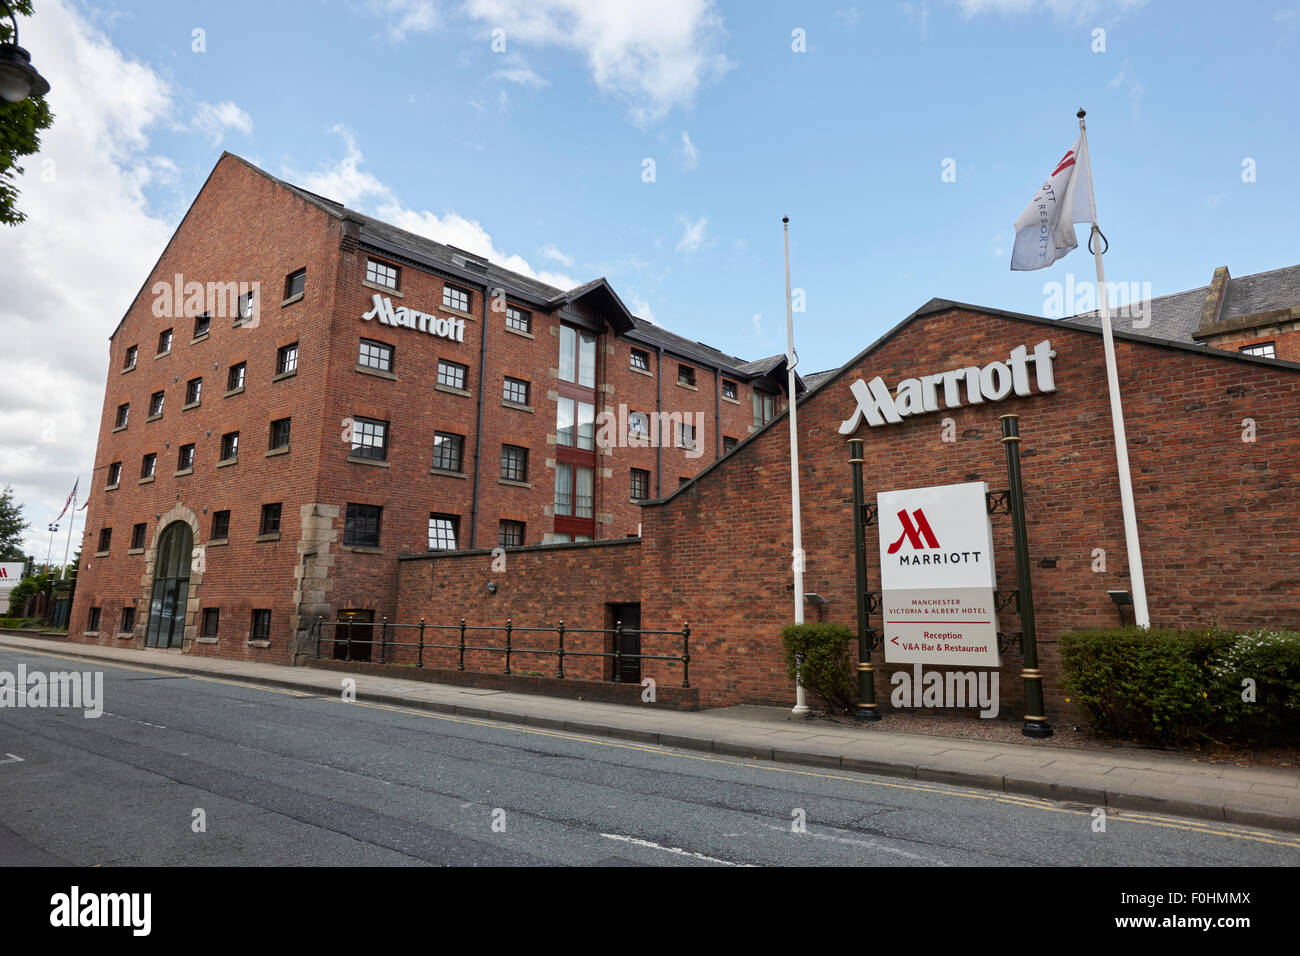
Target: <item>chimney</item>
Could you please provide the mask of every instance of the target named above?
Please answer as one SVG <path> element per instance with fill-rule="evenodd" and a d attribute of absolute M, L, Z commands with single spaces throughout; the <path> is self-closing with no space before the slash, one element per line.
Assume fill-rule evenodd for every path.
<path fill-rule="evenodd" d="M 1202 308 L 1200 323 L 1200 330 L 1207 330 L 1212 328 L 1218 321 L 1221 313 L 1223 298 L 1230 280 L 1229 269 L 1225 266 L 1216 268 Z"/>

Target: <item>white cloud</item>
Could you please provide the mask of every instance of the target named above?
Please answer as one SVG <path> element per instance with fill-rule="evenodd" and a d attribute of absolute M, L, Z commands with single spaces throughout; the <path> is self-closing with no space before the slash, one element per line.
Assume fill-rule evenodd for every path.
<path fill-rule="evenodd" d="M 386 20 L 389 39 L 395 42 L 403 42 L 409 34 L 431 32 L 439 26 L 439 16 L 433 0 L 371 0 L 370 5 L 372 12 Z"/>
<path fill-rule="evenodd" d="M 712 0 L 659 0 L 655 3 L 615 3 L 608 0 L 465 0 L 464 12 L 491 27 L 504 27 L 509 42 L 540 46 L 557 46 L 583 54 L 599 90 L 627 101 L 633 121 L 642 125 L 662 117 L 672 108 L 689 104 L 702 84 L 723 74 L 732 65 L 718 50 L 725 32 Z"/>
<path fill-rule="evenodd" d="M 686 169 L 693 169 L 697 167 L 699 162 L 699 152 L 697 147 L 693 144 L 687 131 L 682 131 L 681 136 L 682 141 L 680 150 Z"/>
<path fill-rule="evenodd" d="M 573 257 L 565 254 L 552 244 L 549 244 L 540 250 L 540 254 L 545 258 L 558 262 L 567 268 L 572 268 L 575 263 Z"/>
<path fill-rule="evenodd" d="M 917 23 L 919 31 L 919 38 L 923 43 L 926 39 L 929 16 L 929 4 L 923 0 L 917 3 L 909 2 L 899 3 L 899 10 L 904 17 Z"/>
<path fill-rule="evenodd" d="M 509 53 L 504 66 L 491 74 L 494 78 L 529 88 L 541 88 L 548 85 L 548 81 L 536 73 L 523 57 L 515 53 Z"/>
<path fill-rule="evenodd" d="M 694 221 L 683 215 L 677 218 L 677 223 L 682 229 L 682 234 L 675 248 L 677 252 L 693 253 L 699 250 L 704 244 L 708 220 L 705 215 Z"/>
<path fill-rule="evenodd" d="M 650 322 L 655 322 L 655 316 L 652 308 L 648 301 L 635 294 L 631 294 L 628 303 L 631 312 L 637 317 Z"/>
<path fill-rule="evenodd" d="M 226 101 L 216 105 L 201 101 L 196 110 L 192 128 L 206 135 L 214 146 L 219 145 L 228 129 L 237 129 L 246 134 L 251 134 L 254 125 L 250 115 L 232 101 Z"/>
<path fill-rule="evenodd" d="M 1018 15 L 1038 10 L 1046 10 L 1058 18 L 1081 22 L 1100 15 L 1120 15 L 1142 8 L 1148 0 L 950 0 L 967 19 L 986 14 Z"/>
<path fill-rule="evenodd" d="M 19 227 L 0 227 L 0 260 L 6 263 L 5 289 L 0 301 L 0 326 L 5 332 L 5 349 L 0 368 L 0 482 L 12 484 L 30 522 L 27 551 L 44 556 L 48 542 L 47 524 L 58 512 L 78 476 L 83 496 L 94 480 L 91 473 L 107 372 L 108 338 L 166 244 L 174 226 L 151 213 L 143 193 L 147 187 L 169 182 L 177 172 L 171 160 L 147 153 L 151 128 L 169 126 L 174 94 L 152 69 L 128 59 L 63 0 L 46 0 L 38 16 L 22 22 L 23 46 L 38 52 L 38 66 L 52 85 L 47 98 L 55 117 L 53 126 L 43 133 L 40 154 L 25 158 L 19 205 L 29 219 Z M 86 512 L 80 514 L 71 550 L 77 549 Z"/>
<path fill-rule="evenodd" d="M 508 254 L 497 248 L 490 234 L 478 221 L 464 217 L 453 211 L 439 215 L 427 210 L 418 211 L 405 206 L 394 191 L 372 174 L 360 168 L 364 160 L 353 131 L 339 123 L 331 129 L 344 140 L 345 156 L 332 165 L 322 166 L 312 173 L 302 174 L 286 168 L 282 174 L 286 180 L 363 212 L 368 212 L 400 228 L 478 255 L 503 267 L 562 289 L 569 289 L 581 284 L 567 274 L 543 269 L 534 269 L 527 260 L 516 254 Z"/>

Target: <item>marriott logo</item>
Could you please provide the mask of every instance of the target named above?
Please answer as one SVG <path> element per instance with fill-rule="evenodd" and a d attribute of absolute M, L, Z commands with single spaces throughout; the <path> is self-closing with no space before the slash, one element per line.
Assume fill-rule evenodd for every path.
<path fill-rule="evenodd" d="M 902 533 L 897 540 L 888 547 L 887 553 L 891 555 L 896 554 L 906 539 L 913 549 L 920 550 L 927 546 L 937 549 L 940 545 L 922 509 L 916 509 L 910 517 L 905 509 L 896 513 L 902 525 Z"/>

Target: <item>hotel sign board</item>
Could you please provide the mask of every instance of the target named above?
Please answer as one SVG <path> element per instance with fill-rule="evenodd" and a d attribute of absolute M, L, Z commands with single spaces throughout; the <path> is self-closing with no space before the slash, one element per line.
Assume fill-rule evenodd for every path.
<path fill-rule="evenodd" d="M 983 482 L 966 483 L 878 493 L 877 498 L 882 588 L 883 641 L 886 662 L 981 667 L 1000 666 L 997 642 L 998 623 L 994 599 L 995 573 L 991 524 L 986 503 L 987 484 Z"/>
<path fill-rule="evenodd" d="M 377 320 L 382 325 L 405 327 L 419 330 L 428 334 L 458 342 L 464 342 L 465 320 L 443 317 L 402 306 L 394 308 L 390 298 L 375 293 L 372 297 L 372 308 L 361 316 L 363 321 Z"/>

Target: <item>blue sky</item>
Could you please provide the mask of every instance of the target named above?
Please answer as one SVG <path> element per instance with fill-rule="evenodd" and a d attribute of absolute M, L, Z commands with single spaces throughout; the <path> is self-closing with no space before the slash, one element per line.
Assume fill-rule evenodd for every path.
<path fill-rule="evenodd" d="M 52 311 L 77 324 L 73 351 L 56 361 L 44 350 L 7 355 L 0 409 L 15 426 L 0 447 L 1 465 L 43 527 L 77 474 L 89 479 L 107 358 L 106 339 L 223 148 L 371 214 L 483 253 L 553 281 L 607 276 L 632 309 L 677 332 L 750 359 L 785 349 L 780 216 L 790 215 L 793 283 L 807 291 L 795 334 L 804 372 L 837 366 L 933 296 L 1042 315 L 1045 283 L 1093 275 L 1083 250 L 1036 274 L 1009 271 L 1011 225 L 1077 134 L 1076 108 L 1086 106 L 1100 221 L 1111 242 L 1106 274 L 1113 281 L 1148 283 L 1156 295 L 1204 285 L 1219 264 L 1242 276 L 1300 262 L 1293 181 L 1300 141 L 1295 101 L 1300 75 L 1300 0 L 1222 4 L 1152 0 L 913 0 L 909 2 L 751 3 L 678 0 L 619 5 L 588 0 L 370 0 L 93 3 L 39 0 L 22 40 L 51 82 L 56 124 L 24 182 L 31 223 L 0 236 L 0 257 L 21 264 L 0 320 L 19 339 Z M 57 161 L 58 178 L 38 180 L 45 159 Z M 505 51 L 493 51 L 493 30 L 504 29 Z M 945 160 L 953 160 L 956 182 L 942 181 Z M 1254 160 L 1255 182 L 1242 182 L 1245 161 Z M 654 160 L 654 182 L 643 181 L 644 160 Z M 799 29 L 807 51 L 793 51 Z"/>

